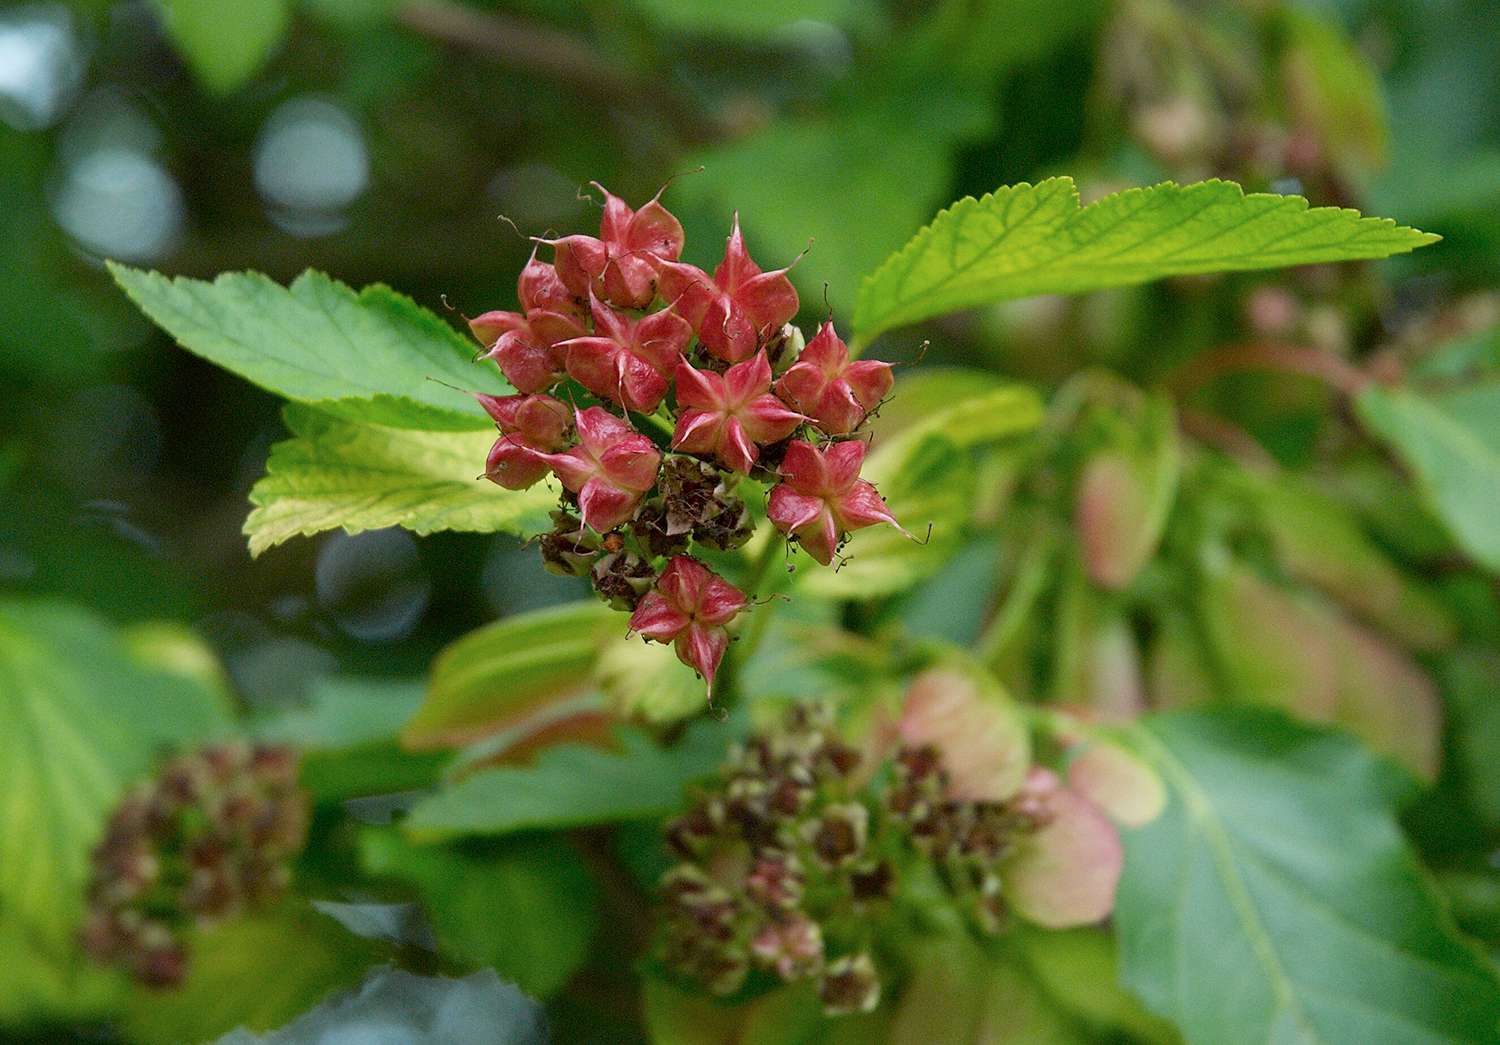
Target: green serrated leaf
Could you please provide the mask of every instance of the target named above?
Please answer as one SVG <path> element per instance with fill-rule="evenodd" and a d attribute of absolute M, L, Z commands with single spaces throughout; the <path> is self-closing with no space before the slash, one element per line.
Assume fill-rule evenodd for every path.
<path fill-rule="evenodd" d="M 81 907 L 89 851 L 109 811 L 126 787 L 147 772 L 159 747 L 190 743 L 227 730 L 230 716 L 219 694 L 189 679 L 148 666 L 133 658 L 115 631 L 90 613 L 63 603 L 0 600 L 0 814 L 0 919 L 19 923 L 40 947 L 56 955 L 70 952 Z"/>
<path fill-rule="evenodd" d="M 1500 1026 L 1500 986 L 1494 968 L 1458 934 L 1397 825 L 1392 808 L 1398 789 L 1395 778 L 1347 738 L 1311 731 L 1271 712 L 1225 711 L 1180 713 L 1146 721 L 1129 732 L 1138 752 L 1160 771 L 1172 795 L 1166 812 L 1149 826 L 1124 832 L 1127 857 L 1115 912 L 1124 981 L 1153 1010 L 1173 1020 L 1190 1043 L 1493 1041 Z"/>
<path fill-rule="evenodd" d="M 1354 404 L 1364 425 L 1392 447 L 1415 476 L 1426 499 L 1465 551 L 1488 570 L 1500 572 L 1500 527 L 1495 524 L 1500 511 L 1500 382 L 1488 382 L 1450 392 L 1428 395 L 1409 390 L 1372 385 L 1359 394 Z"/>
<path fill-rule="evenodd" d="M 1141 283 L 1172 275 L 1275 268 L 1312 263 L 1386 257 L 1432 243 L 1439 237 L 1341 208 L 1310 208 L 1303 197 L 1245 193 L 1235 184 L 1216 180 L 1181 186 L 1171 183 L 1119 192 L 1082 208 L 1071 177 L 1000 188 L 980 199 L 963 198 L 942 213 L 862 283 L 853 324 L 859 338 L 864 341 L 890 328 L 1010 298 L 1042 294 L 1070 294 Z"/>
<path fill-rule="evenodd" d="M 587 957 L 589 943 L 597 923 L 597 890 L 575 850 L 560 838 L 541 836 L 511 840 L 484 854 L 442 846 L 416 846 L 393 830 L 369 830 L 360 836 L 361 862 L 370 873 L 407 880 L 419 889 L 443 953 L 467 963 L 492 967 L 528 993 L 545 998 L 561 988 Z"/>
<path fill-rule="evenodd" d="M 493 432 L 438 432 L 389 427 L 337 417 L 291 403 L 283 414 L 295 438 L 273 445 L 267 464 L 267 474 L 254 485 L 249 498 L 255 506 L 244 525 L 252 556 L 291 538 L 341 528 L 350 533 L 398 525 L 421 535 L 441 531 L 533 533 L 546 527 L 548 511 L 556 504 L 557 490 L 548 480 L 524 491 L 509 491 L 478 477 L 494 437 Z"/>
<path fill-rule="evenodd" d="M 393 427 L 445 430 L 492 428 L 483 411 L 462 389 L 501 394 L 511 391 L 494 368 L 473 365 L 475 347 L 445 321 L 384 285 L 372 285 L 359 292 L 311 269 L 286 288 L 254 272 L 226 273 L 209 282 L 148 272 L 111 262 L 110 272 L 136 305 L 186 349 L 274 393 L 346 419 Z"/>
<path fill-rule="evenodd" d="M 286 0 L 156 0 L 167 30 L 174 43 L 196 75 L 209 89 L 223 93 L 240 86 L 258 71 L 286 34 L 289 21 L 289 6 Z"/>
<path fill-rule="evenodd" d="M 621 617 L 601 601 L 587 600 L 516 615 L 479 628 L 446 647 L 433 664 L 432 675 L 425 700 L 401 733 L 408 746 L 421 748 L 461 743 L 514 725 L 548 705 L 581 692 L 589 682 L 593 668 L 608 636 L 624 632 Z"/>
<path fill-rule="evenodd" d="M 415 840 L 430 841 L 462 834 L 503 834 L 526 829 L 552 829 L 662 816 L 681 805 L 684 784 L 712 771 L 721 762 L 729 744 L 739 736 L 737 727 L 722 722 L 699 720 L 670 748 L 660 747 L 639 729 L 618 729 L 618 752 L 571 743 L 542 750 L 532 765 L 499 767 L 474 773 L 444 791 L 417 804 L 402 824 Z"/>

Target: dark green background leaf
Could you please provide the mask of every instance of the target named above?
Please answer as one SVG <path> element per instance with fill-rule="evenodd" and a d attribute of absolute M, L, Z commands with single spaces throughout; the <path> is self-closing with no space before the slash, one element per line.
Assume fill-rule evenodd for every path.
<path fill-rule="evenodd" d="M 1172 795 L 1166 812 L 1150 826 L 1124 832 L 1127 858 L 1116 910 L 1124 981 L 1154 1010 L 1176 1021 L 1190 1043 L 1489 1041 L 1500 1031 L 1500 982 L 1492 965 L 1459 935 L 1397 825 L 1391 808 L 1399 789 L 1387 771 L 1349 739 L 1300 727 L 1275 714 L 1239 710 L 1183 713 L 1147 720 L 1129 733 L 1138 751 L 1160 770 Z"/>

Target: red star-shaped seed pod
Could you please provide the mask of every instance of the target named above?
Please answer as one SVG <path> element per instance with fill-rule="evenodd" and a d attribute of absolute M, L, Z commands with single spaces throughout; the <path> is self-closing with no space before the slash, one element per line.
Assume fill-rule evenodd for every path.
<path fill-rule="evenodd" d="M 655 589 L 644 596 L 630 619 L 629 627 L 649 640 L 672 644 L 679 659 L 702 675 L 711 691 L 713 680 L 730 639 L 725 625 L 749 603 L 743 593 L 691 557 L 674 556 L 658 579 Z"/>
<path fill-rule="evenodd" d="M 824 433 L 841 436 L 854 430 L 891 390 L 893 379 L 890 363 L 873 360 L 851 361 L 846 343 L 836 335 L 832 321 L 828 321 L 803 349 L 796 361 L 778 381 L 776 388 L 780 396 L 808 416 Z"/>
<path fill-rule="evenodd" d="M 770 393 L 772 372 L 764 350 L 748 360 L 731 366 L 724 375 L 694 368 L 684 361 L 676 369 L 676 398 L 680 413 L 673 439 L 673 448 L 696 454 L 712 454 L 727 467 L 747 475 L 760 454 L 758 444 L 770 444 L 786 438 L 805 419 Z"/>
<path fill-rule="evenodd" d="M 873 485 L 858 476 L 867 449 L 861 440 L 848 440 L 831 444 L 821 451 L 809 443 L 799 440 L 790 444 L 780 470 L 781 482 L 771 491 L 767 516 L 785 534 L 793 536 L 818 563 L 829 566 L 844 533 L 882 522 L 908 533 L 891 514 Z"/>
<path fill-rule="evenodd" d="M 574 413 L 579 444 L 564 453 L 538 454 L 556 473 L 564 486 L 578 495 L 579 511 L 585 524 L 599 532 L 607 531 L 627 520 L 633 515 L 643 496 L 654 484 L 662 456 L 650 439 L 636 431 L 626 422 L 599 406 Z"/>
<path fill-rule="evenodd" d="M 592 185 L 604 193 L 605 203 L 599 238 L 579 235 L 544 241 L 554 246 L 557 274 L 570 292 L 579 298 L 587 298 L 591 292 L 622 308 L 646 308 L 655 296 L 658 260 L 675 261 L 683 249 L 684 235 L 681 224 L 659 201 L 660 194 L 636 211 L 596 182 Z"/>
<path fill-rule="evenodd" d="M 541 392 L 561 378 L 562 358 L 554 347 L 558 342 L 582 335 L 584 331 L 580 306 L 563 284 L 553 266 L 537 260 L 534 253 L 518 279 L 518 295 L 523 311 L 518 313 L 500 310 L 489 311 L 469 321 L 471 332 L 488 349 L 483 358 L 494 358 L 510 383 L 523 393 Z"/>
<path fill-rule="evenodd" d="M 495 421 L 501 433 L 488 455 L 485 477 L 507 489 L 526 489 L 548 474 L 549 464 L 538 454 L 563 449 L 572 426 L 572 418 L 568 407 L 553 397 L 539 394 L 498 397 L 479 393 L 475 398 Z"/>
<path fill-rule="evenodd" d="M 556 346 L 564 355 L 567 372 L 588 390 L 632 410 L 650 413 L 660 404 L 669 387 L 672 373 L 693 335 L 690 326 L 679 316 L 665 309 L 637 320 L 621 313 L 595 298 L 591 298 L 595 334 L 565 341 Z"/>
<path fill-rule="evenodd" d="M 724 258 L 711 277 L 694 266 L 665 259 L 657 265 L 661 296 L 693 326 L 704 346 L 719 359 L 733 363 L 746 359 L 755 352 L 765 337 L 791 320 L 799 308 L 798 296 L 784 269 L 764 273 L 746 251 L 736 213 Z"/>

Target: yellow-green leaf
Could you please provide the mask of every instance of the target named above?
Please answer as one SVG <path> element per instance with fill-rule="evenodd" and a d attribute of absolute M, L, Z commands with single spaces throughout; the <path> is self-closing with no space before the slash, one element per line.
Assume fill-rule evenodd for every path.
<path fill-rule="evenodd" d="M 266 474 L 253 488 L 249 497 L 256 506 L 244 524 L 253 555 L 291 538 L 340 528 L 350 533 L 398 525 L 421 535 L 446 530 L 527 534 L 543 529 L 558 493 L 548 480 L 524 491 L 505 490 L 480 477 L 494 432 L 421 431 L 349 420 L 293 403 L 285 411 L 286 422 L 295 437 L 272 447 Z"/>

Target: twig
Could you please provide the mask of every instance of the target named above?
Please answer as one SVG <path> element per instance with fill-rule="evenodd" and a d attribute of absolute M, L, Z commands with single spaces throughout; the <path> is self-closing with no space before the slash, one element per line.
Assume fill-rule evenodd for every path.
<path fill-rule="evenodd" d="M 1245 342 L 1226 345 L 1194 357 L 1169 378 L 1167 383 L 1182 397 L 1224 374 L 1259 370 L 1295 374 L 1315 379 L 1342 395 L 1353 397 L 1373 382 L 1371 376 L 1338 356 L 1320 349 L 1282 342 Z"/>
<path fill-rule="evenodd" d="M 396 20 L 408 29 L 445 44 L 473 51 L 513 67 L 553 79 L 597 99 L 617 103 L 623 99 L 634 99 L 662 112 L 687 142 L 712 141 L 726 136 L 727 128 L 657 79 L 643 77 L 598 52 L 578 36 L 501 13 L 483 11 L 446 0 L 408 0 L 396 9 Z"/>

